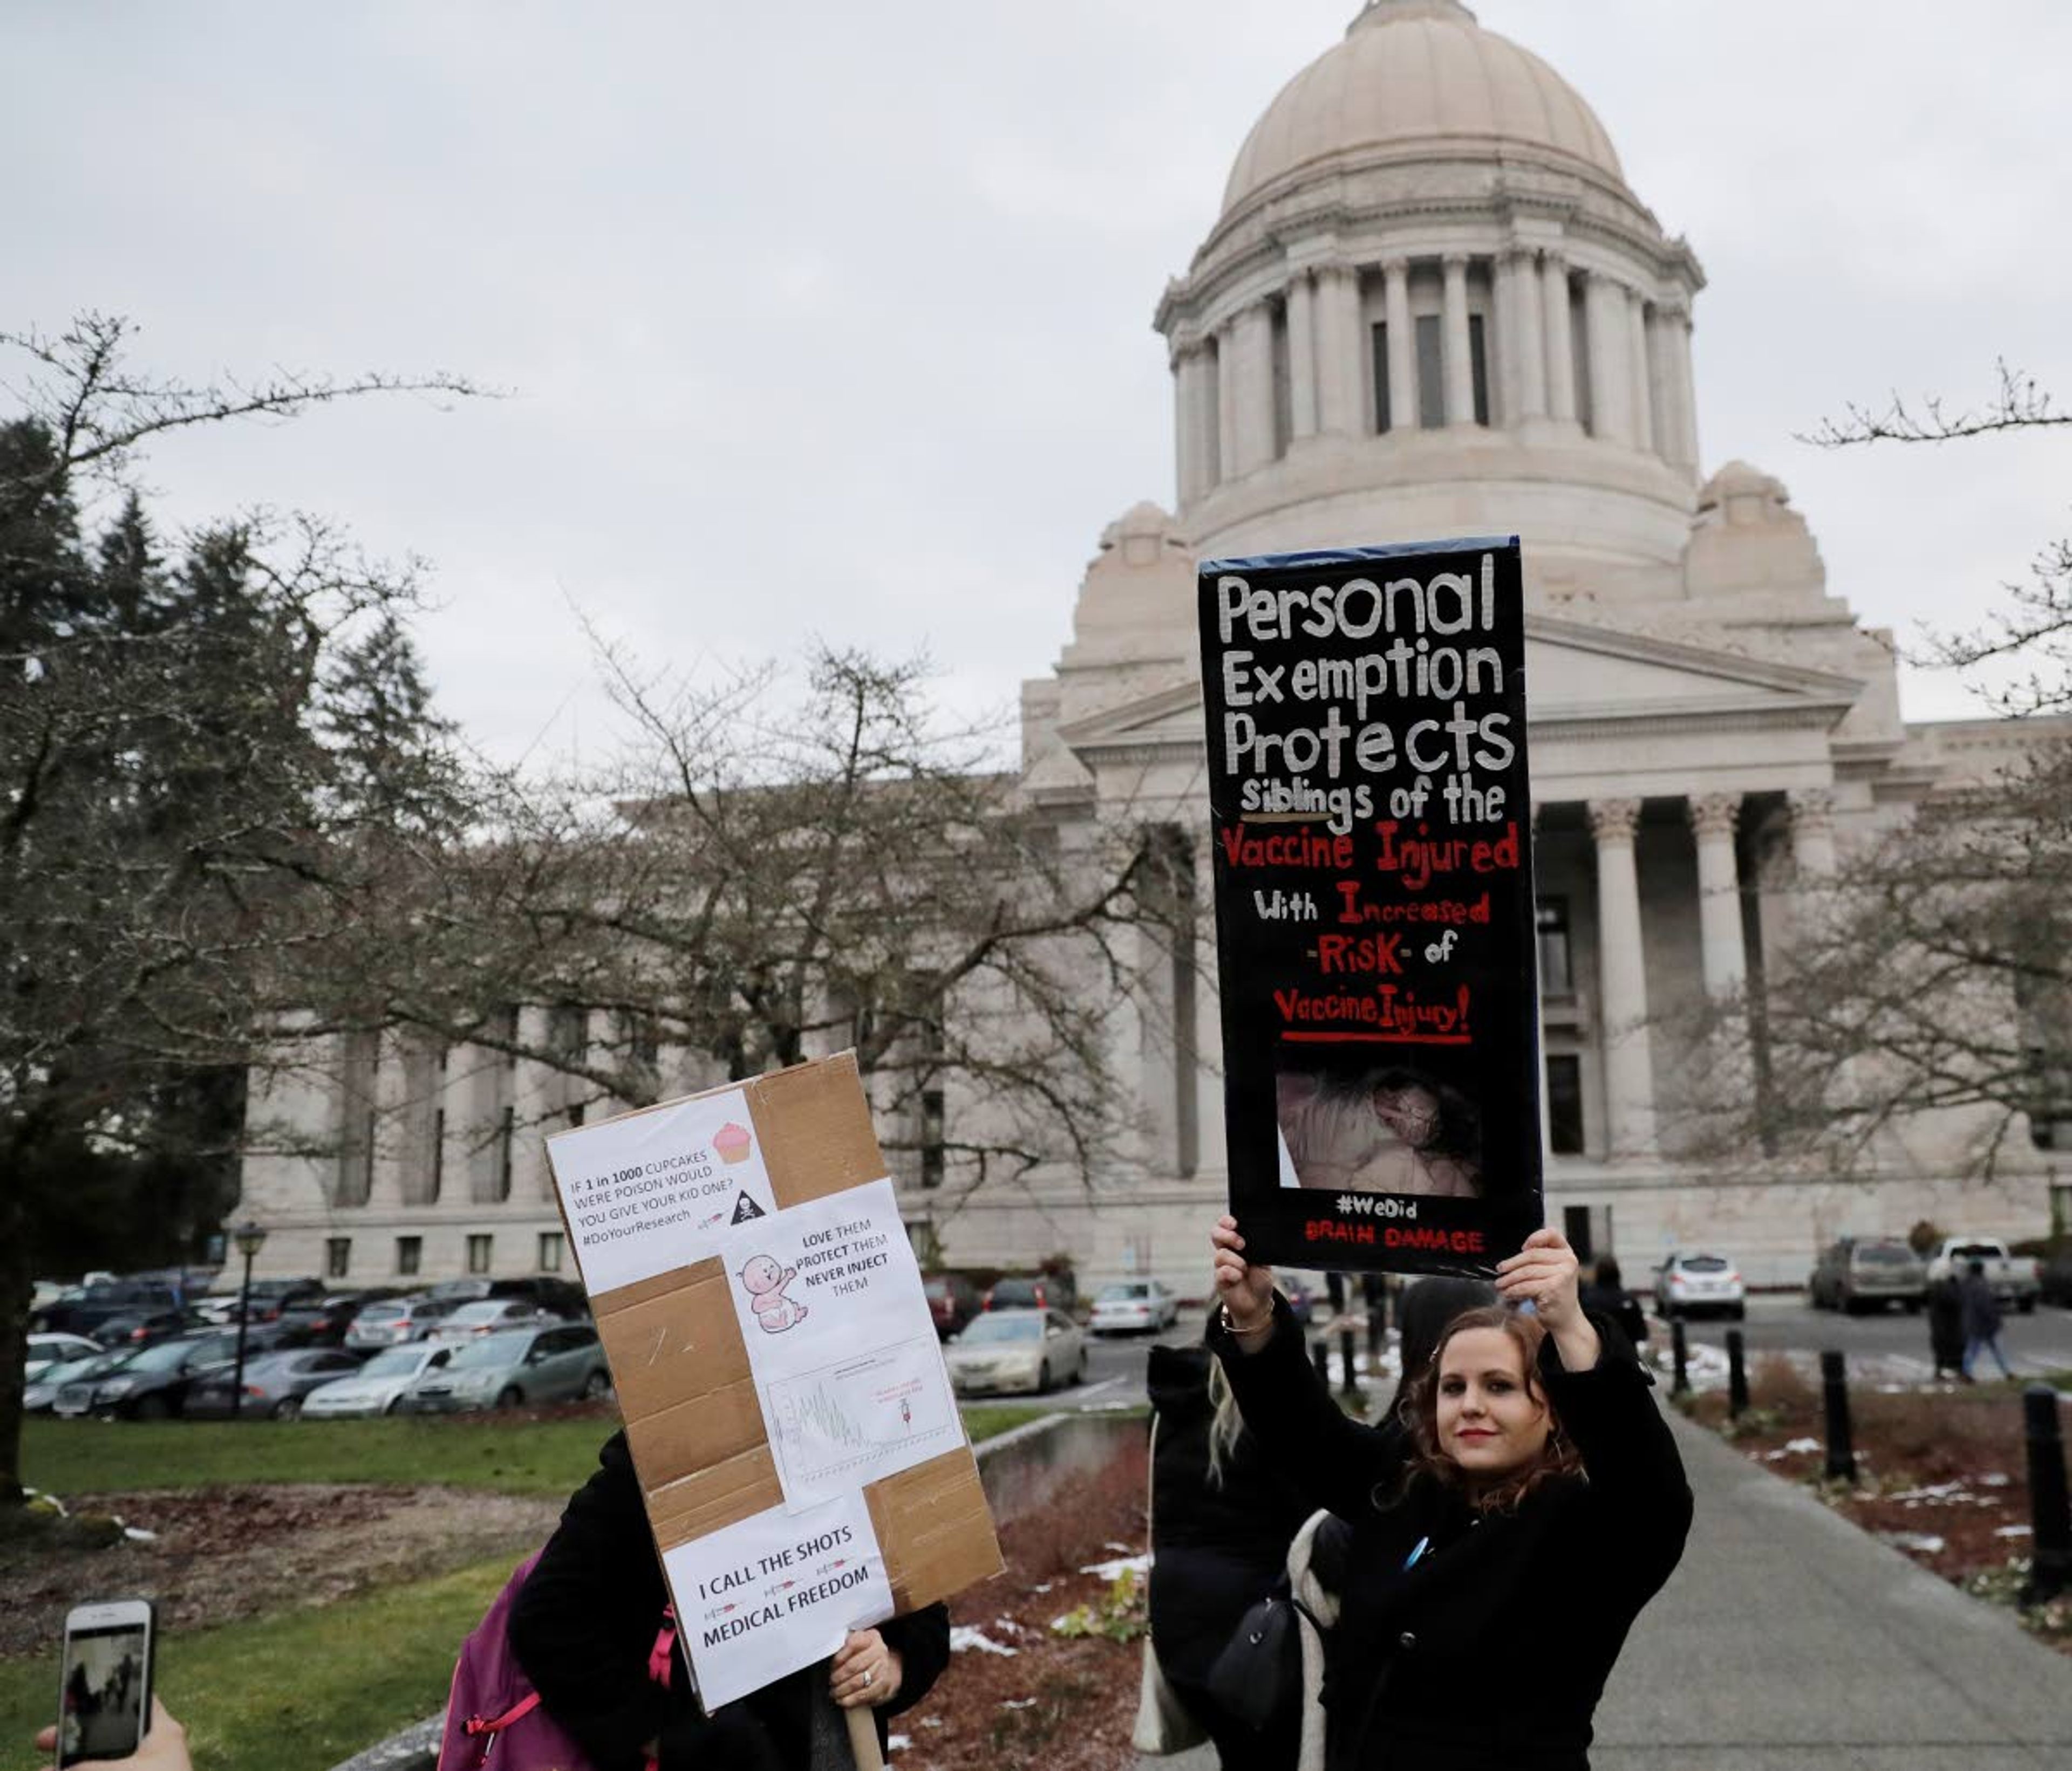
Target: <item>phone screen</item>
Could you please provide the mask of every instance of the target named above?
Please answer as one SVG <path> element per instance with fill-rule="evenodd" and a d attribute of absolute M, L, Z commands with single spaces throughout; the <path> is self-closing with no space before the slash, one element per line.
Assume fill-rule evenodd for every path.
<path fill-rule="evenodd" d="M 143 1738 L 149 1699 L 147 1625 L 142 1623 L 68 1633 L 61 1689 L 58 1765 L 124 1757 L 136 1752 Z"/>

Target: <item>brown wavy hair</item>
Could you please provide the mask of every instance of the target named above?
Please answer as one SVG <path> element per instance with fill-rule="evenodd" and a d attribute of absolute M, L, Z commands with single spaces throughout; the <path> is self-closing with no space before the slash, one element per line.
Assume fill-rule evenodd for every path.
<path fill-rule="evenodd" d="M 1411 1382 L 1400 1412 L 1413 1439 L 1415 1452 L 1404 1479 L 1404 1492 L 1422 1478 L 1465 1492 L 1467 1485 L 1458 1463 L 1440 1446 L 1437 1420 L 1440 1373 L 1445 1349 L 1453 1337 L 1465 1331 L 1494 1329 L 1506 1333 L 1520 1354 L 1527 1393 L 1547 1407 L 1551 1432 L 1544 1449 L 1531 1463 L 1472 1498 L 1482 1512 L 1511 1512 L 1544 1483 L 1563 1477 L 1583 1477 L 1585 1473 L 1580 1454 L 1562 1431 L 1559 1416 L 1538 1380 L 1538 1356 L 1548 1330 L 1536 1316 L 1527 1316 L 1506 1305 L 1473 1309 L 1453 1318 L 1440 1333 L 1426 1368 Z"/>

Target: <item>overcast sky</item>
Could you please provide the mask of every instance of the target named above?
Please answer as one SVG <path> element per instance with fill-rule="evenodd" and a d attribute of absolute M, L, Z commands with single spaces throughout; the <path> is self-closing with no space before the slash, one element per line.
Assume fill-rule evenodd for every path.
<path fill-rule="evenodd" d="M 426 555 L 439 607 L 421 630 L 445 707 L 495 754 L 590 745 L 602 724 L 574 608 L 660 660 L 787 651 L 806 634 L 933 655 L 956 705 L 1005 707 L 1066 642 L 1075 586 L 1106 522 L 1142 497 L 1172 501 L 1170 380 L 1151 312 L 1210 226 L 1238 145 L 1276 90 L 1341 34 L 1358 0 L 890 0 L 883 5 L 75 4 L 34 8 L 6 9 L 8 212 L 0 328 L 57 325 L 88 306 L 134 317 L 150 367 L 193 377 L 226 368 L 454 370 L 511 395 L 452 411 L 405 399 L 165 446 L 150 463 L 162 511 L 187 521 L 259 502 L 335 517 L 377 553 Z M 1930 451 L 1814 452 L 1792 434 L 1893 388 L 1984 397 L 2002 355 L 2072 396 L 2072 247 L 2062 83 L 2072 60 L 2072 4 L 2046 0 L 1482 0 L 1480 19 L 1547 58 L 1598 111 L 1641 199 L 1695 246 L 1710 280 L 1696 310 L 1700 438 L 1707 470 L 1741 456 L 1782 477 L 1815 529 L 1835 590 L 1872 623 L 1900 628 L 1976 614 L 2045 540 L 2072 528 L 2063 434 Z M 1910 717 L 1975 712 L 1955 684 L 1910 674 Z"/>

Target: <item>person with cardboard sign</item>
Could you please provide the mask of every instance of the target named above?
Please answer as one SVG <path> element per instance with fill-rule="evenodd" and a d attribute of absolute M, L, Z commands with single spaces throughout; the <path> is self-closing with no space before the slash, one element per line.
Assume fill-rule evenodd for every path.
<path fill-rule="evenodd" d="M 569 1510 L 515 1606 L 511 1639 L 548 1709 L 610 1770 L 654 1750 L 662 1766 L 871 1767 L 882 1746 L 884 1715 L 917 1700 L 948 1662 L 948 1621 L 940 1600 L 1002 1568 L 993 1527 L 939 1353 L 919 1272 L 874 1136 L 853 1054 L 842 1054 L 558 1134 L 548 1141 L 558 1198 L 614 1378 L 626 1427 Z M 647 1663 L 664 1595 L 672 1605 L 685 1674 L 660 1695 Z"/>

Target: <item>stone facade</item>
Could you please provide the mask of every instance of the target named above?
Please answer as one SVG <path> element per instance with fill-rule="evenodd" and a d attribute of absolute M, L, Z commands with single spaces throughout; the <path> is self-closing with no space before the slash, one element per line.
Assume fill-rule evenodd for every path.
<path fill-rule="evenodd" d="M 1340 42 L 1289 82 L 1244 143 L 1211 234 L 1157 307 L 1174 372 L 1177 506 L 1135 505 L 1103 534 L 1055 668 L 1023 688 L 1023 791 L 1072 842 L 1116 820 L 1171 826 L 1205 893 L 1210 866 L 1192 594 L 1195 558 L 1468 534 L 1520 533 L 1527 580 L 1531 750 L 1541 915 L 1550 1214 L 1640 1269 L 1673 1246 L 1723 1247 L 1757 1284 L 1802 1281 L 1818 1246 L 1842 1232 L 1901 1233 L 1922 1217 L 1985 1234 L 2037 1235 L 2049 1226 L 2054 1173 L 2040 1152 L 2005 1153 L 1990 1185 L 1966 1173 L 1971 1126 L 1950 1115 L 1889 1141 L 1874 1180 L 1813 1184 L 1749 1163 L 1727 1173 L 1679 1155 L 1679 1059 L 1662 1014 L 1700 993 L 1752 986 L 1790 953 L 1791 873 L 1818 873 L 1942 784 L 2015 760 L 2034 730 L 1983 721 L 1910 726 L 1901 717 L 1890 638 L 1828 592 L 1818 547 L 1778 481 L 1741 462 L 1702 475 L 1691 354 L 1701 267 L 1634 195 L 1602 125 L 1557 74 L 1449 0 L 1372 0 Z M 343 1278 L 392 1279 L 408 1237 L 427 1276 L 480 1268 L 528 1272 L 563 1258 L 537 1132 L 514 1134 L 564 1110 L 545 1070 L 462 1050 L 435 1075 L 408 1051 L 377 1054 L 258 1100 L 254 1111 L 335 1134 L 340 1154 L 249 1161 L 246 1206 L 273 1226 L 268 1267 L 321 1272 L 347 1242 Z M 1116 1010 L 1112 1050 L 1142 1110 L 1092 1180 L 1063 1173 L 956 1201 L 906 1181 L 909 1222 L 928 1225 L 948 1261 L 1016 1266 L 1064 1250 L 1090 1280 L 1153 1270 L 1190 1293 L 1202 1289 L 1204 1231 L 1224 1194 L 1214 982 L 1148 954 L 1149 1002 Z"/>

